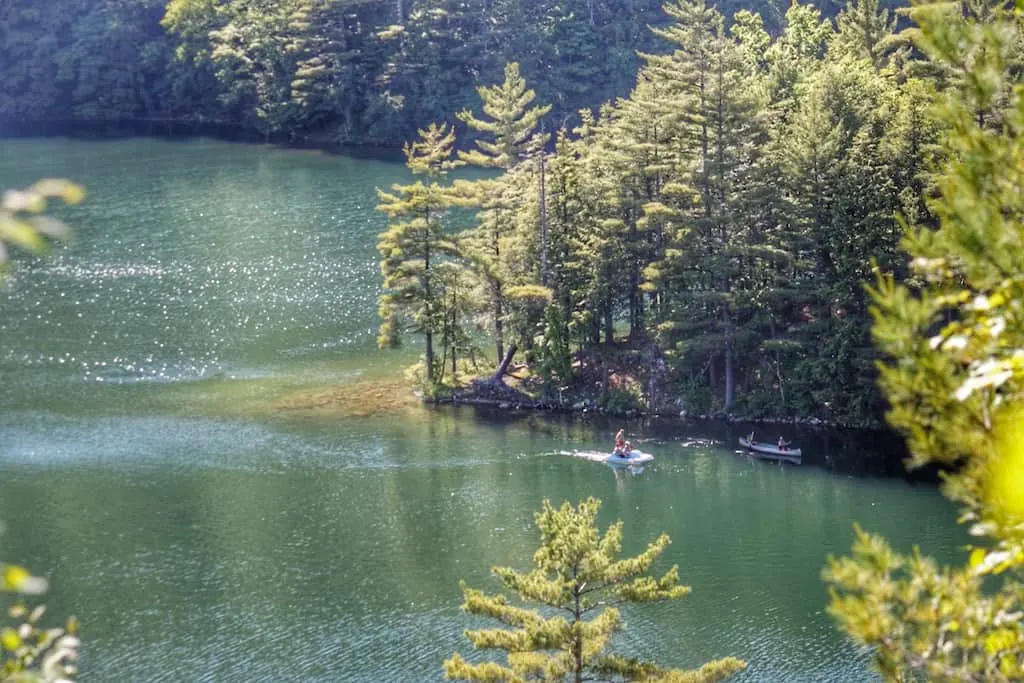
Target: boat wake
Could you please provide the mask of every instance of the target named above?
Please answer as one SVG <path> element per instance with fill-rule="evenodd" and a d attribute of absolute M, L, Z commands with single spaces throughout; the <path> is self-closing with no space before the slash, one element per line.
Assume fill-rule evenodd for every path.
<path fill-rule="evenodd" d="M 571 450 L 573 451 L 558 451 L 558 454 L 579 458 L 596 462 L 604 462 L 609 455 L 609 452 L 599 451 Z"/>
<path fill-rule="evenodd" d="M 585 451 L 575 450 L 573 451 L 559 451 L 560 454 L 612 465 L 625 466 L 629 466 L 642 465 L 651 462 L 654 458 L 649 454 L 635 449 L 631 458 L 620 458 L 610 457 L 610 452 L 596 451 Z"/>
<path fill-rule="evenodd" d="M 714 439 L 693 437 L 686 439 L 681 442 L 682 447 L 687 448 L 692 448 L 696 447 L 703 448 L 710 448 L 721 444 L 722 442 Z"/>

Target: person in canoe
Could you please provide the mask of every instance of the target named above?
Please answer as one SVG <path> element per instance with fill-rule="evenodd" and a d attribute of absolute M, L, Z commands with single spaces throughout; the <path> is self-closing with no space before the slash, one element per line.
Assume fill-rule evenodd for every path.
<path fill-rule="evenodd" d="M 615 436 L 615 440 L 614 453 L 618 454 L 622 454 L 626 445 L 624 438 L 624 430 L 620 429 Z"/>
<path fill-rule="evenodd" d="M 778 448 L 780 451 L 784 451 L 788 449 L 792 442 L 785 441 L 781 434 L 778 441 Z"/>

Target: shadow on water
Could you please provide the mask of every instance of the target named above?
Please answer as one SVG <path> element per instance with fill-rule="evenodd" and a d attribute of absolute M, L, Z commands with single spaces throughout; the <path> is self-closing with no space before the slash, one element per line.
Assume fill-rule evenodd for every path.
<path fill-rule="evenodd" d="M 913 484 L 937 485 L 940 481 L 940 467 L 932 466 L 908 470 L 904 464 L 909 455 L 904 440 L 892 430 L 861 430 L 803 426 L 670 418 L 624 419 L 595 414 L 542 413 L 467 406 L 453 407 L 441 406 L 433 409 L 441 411 L 455 411 L 461 419 L 472 419 L 491 424 L 525 423 L 529 429 L 548 435 L 561 434 L 569 438 L 584 434 L 607 433 L 609 442 L 620 427 L 634 436 L 634 443 L 655 442 L 715 447 L 736 452 L 739 458 L 738 439 L 753 431 L 756 437 L 766 441 L 775 441 L 780 435 L 803 451 L 801 467 L 815 467 L 842 475 L 870 478 L 899 478 Z M 767 461 L 764 466 L 778 466 Z"/>

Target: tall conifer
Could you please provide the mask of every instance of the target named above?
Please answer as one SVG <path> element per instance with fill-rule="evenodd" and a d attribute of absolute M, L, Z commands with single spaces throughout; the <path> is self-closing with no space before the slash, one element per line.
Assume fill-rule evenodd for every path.
<path fill-rule="evenodd" d="M 385 290 L 380 299 L 380 314 L 382 321 L 378 342 L 381 347 L 399 346 L 404 329 L 411 329 L 425 335 L 425 374 L 428 385 L 433 384 L 435 367 L 434 334 L 444 327 L 443 305 L 434 279 L 438 261 L 457 252 L 455 245 L 442 231 L 441 214 L 452 204 L 448 191 L 439 181 L 462 162 L 451 159 L 456 134 L 449 127 L 432 124 L 420 133 L 420 140 L 405 145 L 406 165 L 414 174 L 426 176 L 427 180 L 405 185 L 393 185 L 390 192 L 378 191 L 379 199 L 377 209 L 388 215 L 392 222 L 389 228 L 379 236 L 378 250 L 382 256 L 381 267 Z"/>
<path fill-rule="evenodd" d="M 505 321 L 507 304 L 507 267 L 503 253 L 503 242 L 512 228 L 513 212 L 520 207 L 520 197 L 512 181 L 515 177 L 514 171 L 523 161 L 542 150 L 549 136 L 534 134 L 540 121 L 550 110 L 550 106 L 531 106 L 536 96 L 522 77 L 517 62 L 505 65 L 505 79 L 500 85 L 478 87 L 484 118 L 479 118 L 467 109 L 459 113 L 458 118 L 479 135 L 475 141 L 476 149 L 458 153 L 464 163 L 478 167 L 502 169 L 506 173 L 500 177 L 460 182 L 456 184 L 461 205 L 481 208 L 478 233 L 467 246 L 467 256 L 487 286 L 491 299 L 494 334 L 498 363 L 505 357 Z"/>
<path fill-rule="evenodd" d="M 723 18 L 702 0 L 683 0 L 665 7 L 676 23 L 657 32 L 676 44 L 672 55 L 649 57 L 649 74 L 676 96 L 679 120 L 675 135 L 681 144 L 674 215 L 658 206 L 658 216 L 669 216 L 682 226 L 664 257 L 649 269 L 650 286 L 660 291 L 670 304 L 664 307 L 659 322 L 663 341 L 678 345 L 676 351 L 712 369 L 712 377 L 721 382 L 721 408 L 731 410 L 735 398 L 740 324 L 751 276 L 761 255 L 758 231 L 760 191 L 767 179 L 757 173 L 758 149 L 762 134 L 758 81 L 736 41 L 725 36 Z"/>

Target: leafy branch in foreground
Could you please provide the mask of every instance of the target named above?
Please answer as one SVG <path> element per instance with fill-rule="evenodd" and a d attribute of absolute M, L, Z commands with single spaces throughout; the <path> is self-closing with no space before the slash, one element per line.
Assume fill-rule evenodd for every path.
<path fill-rule="evenodd" d="M 678 584 L 678 566 L 674 566 L 658 579 L 647 572 L 671 541 L 664 532 L 638 556 L 620 559 L 623 522 L 617 521 L 600 537 L 595 521 L 601 502 L 591 497 L 574 508 L 568 501 L 556 510 L 547 499 L 535 517 L 541 536 L 541 545 L 534 555 L 534 568 L 525 574 L 504 566 L 492 569 L 506 588 L 518 594 L 523 601 L 540 605 L 544 612 L 513 605 L 503 595 L 489 596 L 462 583 L 466 612 L 496 619 L 511 628 L 465 631 L 475 648 L 504 650 L 507 654 L 507 665 L 490 662 L 472 664 L 456 653 L 443 664 L 448 679 L 479 681 L 573 680 L 647 681 L 705 683 L 722 680 L 747 667 L 745 663 L 732 657 L 710 662 L 695 671 L 675 670 L 609 652 L 610 637 L 624 628 L 617 606 L 630 603 L 649 603 L 682 598 L 691 588 Z"/>
<path fill-rule="evenodd" d="M 78 185 L 64 179 L 44 179 L 23 190 L 6 190 L 0 200 L 0 275 L 8 265 L 8 243 L 35 254 L 46 252 L 49 240 L 66 240 L 70 233 L 66 225 L 57 218 L 45 214 L 49 198 L 59 198 L 69 204 L 78 204 L 85 198 L 84 190 Z"/>
<path fill-rule="evenodd" d="M 23 600 L 27 596 L 37 596 L 46 592 L 48 585 L 46 579 L 34 576 L 20 566 L 0 562 L 0 592 L 18 596 L 5 607 L 9 621 L 0 625 L 0 683 L 68 683 L 77 670 L 75 664 L 78 658 L 77 622 L 71 617 L 63 628 L 41 628 L 40 622 L 46 608 L 40 605 L 30 609 Z"/>
<path fill-rule="evenodd" d="M 41 628 L 40 623 L 46 608 L 40 605 L 30 609 L 24 601 L 26 596 L 37 596 L 46 592 L 48 585 L 46 579 L 34 576 L 21 566 L 0 562 L 0 594 L 15 596 L 14 600 L 2 600 L 9 621 L 0 623 L 0 683 L 68 683 L 77 670 L 75 664 L 78 658 L 77 622 L 72 616 L 63 628 Z M 25 190 L 7 190 L 0 200 L 0 280 L 2 280 L 8 260 L 6 244 L 12 244 L 33 253 L 44 253 L 48 244 L 47 239 L 65 239 L 70 235 L 67 226 L 60 220 L 44 214 L 49 198 L 59 197 L 69 204 L 76 204 L 84 199 L 84 189 L 68 180 L 47 179 L 39 181 Z"/>
<path fill-rule="evenodd" d="M 1020 11 L 1004 3 L 919 3 L 912 16 L 919 24 L 918 44 L 937 66 L 950 74 L 952 87 L 937 100 L 936 115 L 948 126 L 947 159 L 938 176 L 939 197 L 932 205 L 940 229 L 916 228 L 903 244 L 911 256 L 916 288 L 882 277 L 875 291 L 875 338 L 889 359 L 880 366 L 883 387 L 890 402 L 889 422 L 906 434 L 914 465 L 935 462 L 956 466 L 945 482 L 944 493 L 965 508 L 961 517 L 978 540 L 964 566 L 942 567 L 916 550 L 909 556 L 896 553 L 884 539 L 858 530 L 852 557 L 831 558 L 823 576 L 830 585 L 830 612 L 854 640 L 873 649 L 875 666 L 888 681 L 1007 681 L 1024 679 L 1024 433 L 1024 195 L 1024 88 L 1016 66 L 1024 36 Z"/>

